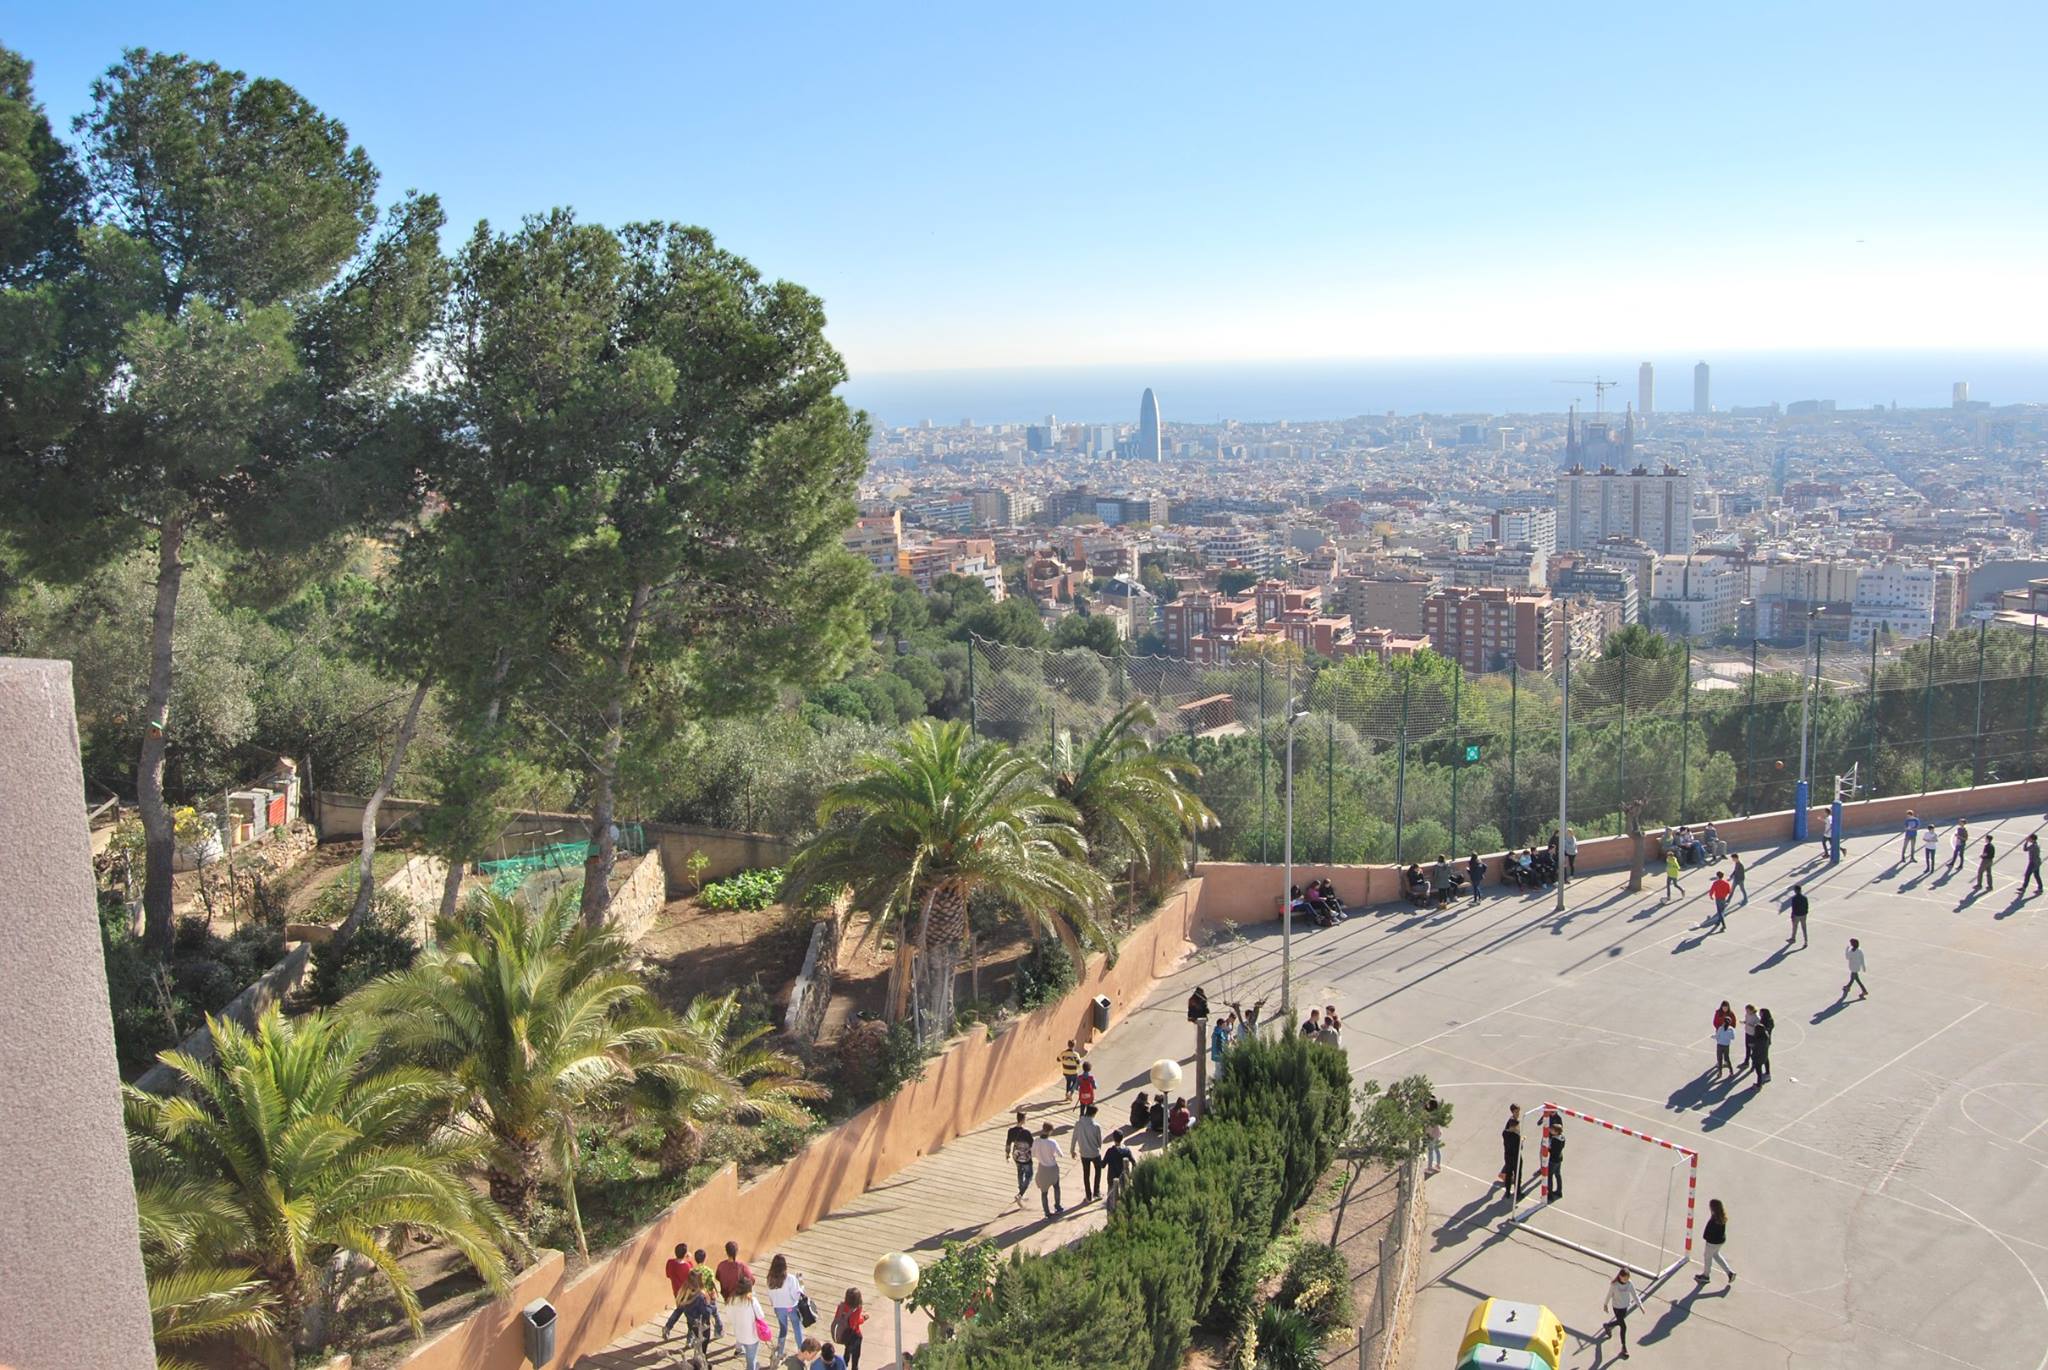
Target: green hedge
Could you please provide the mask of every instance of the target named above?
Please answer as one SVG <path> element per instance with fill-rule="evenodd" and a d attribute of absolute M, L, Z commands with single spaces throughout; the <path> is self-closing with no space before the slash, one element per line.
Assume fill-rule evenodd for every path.
<path fill-rule="evenodd" d="M 954 1339 L 917 1354 L 918 1370 L 1053 1370 L 1072 1365 L 1178 1370 L 1195 1324 L 1241 1302 L 1249 1270 L 1333 1158 L 1350 1125 L 1349 1071 L 1344 1053 L 1289 1033 L 1276 1042 L 1248 1041 L 1230 1049 L 1225 1085 L 1213 1088 L 1208 1115 L 1187 1137 L 1138 1167 L 1107 1226 L 1073 1246 L 1040 1257 L 1015 1254 L 998 1278 L 991 1304 Z"/>

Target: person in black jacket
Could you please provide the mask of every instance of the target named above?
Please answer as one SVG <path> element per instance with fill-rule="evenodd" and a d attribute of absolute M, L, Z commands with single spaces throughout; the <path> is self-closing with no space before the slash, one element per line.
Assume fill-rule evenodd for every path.
<path fill-rule="evenodd" d="M 1497 1182 L 1503 1187 L 1511 1205 L 1520 1198 L 1522 1149 L 1520 1105 L 1511 1105 L 1508 1118 L 1502 1130 L 1503 1167 Z"/>
<path fill-rule="evenodd" d="M 1775 1026 L 1772 1012 L 1767 1007 L 1759 1010 L 1757 1029 L 1751 1040 L 1751 1065 L 1755 1072 L 1757 1089 L 1770 1080 L 1770 1048 Z"/>
<path fill-rule="evenodd" d="M 1547 1167 L 1545 1177 L 1545 1196 L 1547 1201 L 1554 1201 L 1562 1198 L 1562 1174 L 1565 1145 L 1564 1121 L 1561 1114 L 1552 1111 L 1545 1114 L 1542 1122 L 1547 1140 Z"/>
<path fill-rule="evenodd" d="M 1709 1216 L 1703 1231 L 1703 1272 L 1695 1277 L 1695 1284 L 1704 1285 L 1709 1282 L 1713 1265 L 1718 1263 L 1727 1276 L 1731 1285 L 1737 1276 L 1721 1254 L 1727 1238 L 1727 1214 L 1723 1202 L 1717 1198 L 1709 1201 Z"/>

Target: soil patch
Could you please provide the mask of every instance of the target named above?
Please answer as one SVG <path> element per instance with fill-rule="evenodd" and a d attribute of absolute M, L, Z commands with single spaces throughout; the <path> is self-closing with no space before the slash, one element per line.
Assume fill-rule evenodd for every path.
<path fill-rule="evenodd" d="M 637 944 L 650 990 L 665 1007 L 681 1013 L 698 994 L 719 994 L 735 989 L 779 1019 L 807 947 L 809 920 L 798 921 L 779 903 L 757 911 L 703 909 L 693 897 L 669 901 Z"/>
<path fill-rule="evenodd" d="M 820 1034 L 821 1043 L 834 1042 L 847 1024 L 863 1017 L 885 1017 L 888 978 L 895 960 L 894 931 L 877 935 L 867 914 L 852 912 L 841 943 L 832 994 Z M 1019 921 L 1002 924 L 981 938 L 977 948 L 979 959 L 978 990 L 984 1018 L 996 1016 L 990 1010 L 1014 1003 L 1016 970 L 1033 942 L 1028 928 Z M 955 998 L 963 1010 L 973 1001 L 976 978 L 969 976 L 964 958 Z"/>
<path fill-rule="evenodd" d="M 1301 1215 L 1301 1230 L 1307 1239 L 1335 1246 L 1345 1256 L 1351 1272 L 1351 1288 L 1354 1308 L 1353 1327 L 1334 1333 L 1321 1349 L 1322 1362 L 1327 1368 L 1357 1364 L 1357 1327 L 1372 1325 L 1382 1238 L 1390 1231 L 1399 1189 L 1398 1171 L 1382 1166 L 1370 1166 L 1361 1171 L 1340 1160 Z"/>

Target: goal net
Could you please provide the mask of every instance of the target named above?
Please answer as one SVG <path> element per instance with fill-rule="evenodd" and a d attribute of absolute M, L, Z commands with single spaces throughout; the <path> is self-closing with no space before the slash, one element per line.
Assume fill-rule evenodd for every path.
<path fill-rule="evenodd" d="M 1535 1168 L 1525 1175 L 1520 1208 L 1508 1220 L 1512 1226 L 1634 1272 L 1657 1284 L 1685 1265 L 1693 1250 L 1699 1155 L 1696 1150 L 1555 1102 L 1544 1104 L 1536 1116 L 1539 1141 Z M 1562 1120 L 1564 1140 L 1560 1194 L 1552 1195 L 1549 1183 L 1552 1156 L 1553 1118 Z"/>

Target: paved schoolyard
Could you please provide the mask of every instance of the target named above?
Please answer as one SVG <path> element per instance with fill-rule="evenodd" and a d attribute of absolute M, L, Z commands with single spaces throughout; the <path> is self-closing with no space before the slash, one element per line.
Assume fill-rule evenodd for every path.
<path fill-rule="evenodd" d="M 1501 1165 L 1500 1128 L 1508 1105 L 1555 1101 L 1700 1151 L 1699 1221 L 1711 1196 L 1730 1207 L 1729 1259 L 1741 1278 L 1694 1292 L 1697 1264 L 1657 1288 L 1632 1322 L 1633 1362 L 1678 1367 L 2048 1366 L 2048 1020 L 2039 989 L 2048 961 L 2048 899 L 2016 900 L 2019 838 L 2041 824 L 2039 814 L 1986 817 L 1972 833 L 1995 832 L 2001 853 L 1994 892 L 1970 898 L 1971 871 L 1930 877 L 1896 863 L 1898 836 L 1851 836 L 1838 867 L 1818 863 L 1818 847 L 1748 851 L 1751 899 L 1720 933 L 1704 933 L 1706 873 L 1689 872 L 1687 897 L 1660 902 L 1661 876 L 1632 897 L 1617 874 L 1578 881 L 1562 916 L 1550 897 L 1507 892 L 1439 914 L 1383 909 L 1296 941 L 1296 959 L 1307 993 L 1339 1002 L 1354 1070 L 1363 1079 L 1427 1072 L 1456 1110 L 1442 1173 L 1429 1182 L 1428 1248 L 1406 1363 L 1413 1370 L 1449 1367 L 1474 1300 L 1485 1295 L 1547 1303 L 1571 1329 L 1566 1366 L 1611 1364 L 1620 1347 L 1592 1340 L 1612 1265 L 1502 1223 L 1508 1206 L 1488 1184 Z M 1546 1230 L 1650 1268 L 1676 1257 L 1685 1203 L 1676 1154 L 1570 1123 L 1565 1198 L 1535 1219 Z M 1778 1024 L 1770 1085 L 1712 1083 L 1711 1013 L 1721 1000 L 1770 1007 Z M 1785 950 L 1789 921 L 1777 902 L 1798 879 L 1813 898 L 1810 949 Z M 1840 999 L 1849 936 L 1868 951 L 1869 1000 Z M 1258 951 L 1277 952 L 1277 935 L 1261 934 Z"/>

